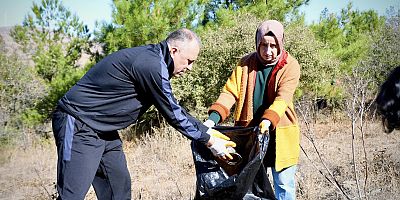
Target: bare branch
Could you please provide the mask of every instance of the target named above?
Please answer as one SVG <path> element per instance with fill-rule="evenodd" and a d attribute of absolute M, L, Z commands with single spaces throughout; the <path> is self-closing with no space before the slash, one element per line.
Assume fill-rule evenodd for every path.
<path fill-rule="evenodd" d="M 328 181 L 330 183 L 338 190 L 348 199 L 350 199 L 350 198 L 344 191 L 342 187 L 334 176 L 333 174 L 326 165 L 323 159 L 322 158 L 320 153 L 317 147 L 316 146 L 313 138 L 303 134 L 311 143 L 314 149 L 318 156 L 319 160 L 324 167 L 325 169 L 333 180 L 333 181 L 326 176 L 321 170 L 316 167 L 314 163 L 308 156 L 302 146 L 301 147 L 302 151 L 311 162 L 315 169 L 316 168 L 319 172 L 319 173 L 325 177 Z M 311 130 L 310 125 L 307 119 L 306 120 L 306 116 L 303 111 L 301 103 L 297 101 L 296 103 L 299 111 L 302 117 L 304 122 L 306 125 L 306 131 L 312 135 L 314 135 L 314 133 L 312 129 Z"/>

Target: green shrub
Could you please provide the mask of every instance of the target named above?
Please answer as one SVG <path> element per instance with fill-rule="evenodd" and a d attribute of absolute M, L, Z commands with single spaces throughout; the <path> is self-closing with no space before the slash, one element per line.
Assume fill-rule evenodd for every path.
<path fill-rule="evenodd" d="M 39 79 L 46 93 L 41 96 L 40 100 L 31 107 L 28 111 L 24 112 L 24 119 L 27 123 L 39 125 L 49 118 L 51 113 L 54 109 L 59 98 L 73 86 L 76 82 L 84 73 L 86 69 L 78 65 L 78 61 L 84 52 L 88 52 L 91 44 L 89 40 L 90 35 L 86 26 L 81 22 L 77 16 L 72 14 L 67 8 L 63 6 L 61 1 L 55 0 L 43 0 L 39 5 L 34 2 L 30 12 L 24 20 L 22 26 L 16 26 L 12 29 L 11 34 L 14 40 L 20 45 L 23 52 L 31 58 L 34 64 L 32 73 Z"/>

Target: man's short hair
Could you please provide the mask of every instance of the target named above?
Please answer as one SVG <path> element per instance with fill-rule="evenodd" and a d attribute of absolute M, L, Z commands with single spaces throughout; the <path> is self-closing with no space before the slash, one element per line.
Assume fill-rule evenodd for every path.
<path fill-rule="evenodd" d="M 201 42 L 199 37 L 192 31 L 188 29 L 184 28 L 181 28 L 169 34 L 169 35 L 166 40 L 168 44 L 175 45 L 180 45 L 176 43 L 179 42 L 187 42 L 191 41 L 196 40 L 196 41 L 200 47 L 201 46 Z"/>
<path fill-rule="evenodd" d="M 395 129 L 400 129 L 400 66 L 392 71 L 386 81 L 382 85 L 377 96 L 376 104 L 377 102 L 377 108 L 379 112 L 382 116 L 382 120 L 385 132 L 388 133 L 392 132 Z"/>

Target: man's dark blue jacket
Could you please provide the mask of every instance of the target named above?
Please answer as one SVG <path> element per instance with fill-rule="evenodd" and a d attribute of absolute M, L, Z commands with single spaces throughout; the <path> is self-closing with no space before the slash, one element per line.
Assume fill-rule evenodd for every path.
<path fill-rule="evenodd" d="M 96 131 L 103 132 L 115 131 L 126 127 L 135 122 L 153 104 L 167 121 L 171 125 L 184 135 L 190 139 L 204 143 L 208 141 L 210 137 L 206 132 L 209 129 L 199 121 L 186 112 L 177 102 L 173 95 L 170 81 L 174 67 L 173 61 L 170 55 L 166 40 L 160 43 L 131 48 L 123 49 L 107 56 L 94 66 L 59 100 L 58 105 L 69 114 L 80 120 Z"/>

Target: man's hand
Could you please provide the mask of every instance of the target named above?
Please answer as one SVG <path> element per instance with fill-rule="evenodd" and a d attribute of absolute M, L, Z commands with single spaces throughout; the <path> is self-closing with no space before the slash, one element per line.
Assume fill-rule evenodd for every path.
<path fill-rule="evenodd" d="M 210 128 L 207 132 L 211 136 L 210 139 L 207 144 L 207 147 L 210 149 L 214 156 L 218 157 L 224 160 L 227 160 L 227 158 L 230 160 L 234 158 L 229 154 L 229 153 L 226 147 L 236 147 L 236 145 L 234 142 L 230 141 L 229 142 L 230 138 L 216 130 Z"/>
<path fill-rule="evenodd" d="M 211 128 L 215 126 L 215 125 L 214 121 L 213 121 L 209 119 L 207 120 L 202 124 L 208 127 L 209 128 Z"/>
<path fill-rule="evenodd" d="M 268 134 L 270 125 L 271 125 L 271 122 L 269 120 L 265 119 L 264 120 L 263 119 L 259 125 L 259 129 L 262 135 L 263 134 Z"/>

